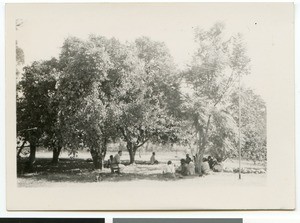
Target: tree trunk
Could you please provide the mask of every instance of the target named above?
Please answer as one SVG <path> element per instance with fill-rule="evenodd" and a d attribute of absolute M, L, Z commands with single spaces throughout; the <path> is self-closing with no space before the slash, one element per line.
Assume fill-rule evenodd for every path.
<path fill-rule="evenodd" d="M 203 126 L 199 124 L 198 119 L 196 116 L 194 123 L 195 123 L 196 132 L 198 137 L 197 140 L 197 146 L 196 161 L 196 165 L 195 163 L 196 169 L 198 174 L 202 175 L 202 168 L 201 168 L 203 160 L 204 154 L 206 147 L 207 136 L 208 130 L 204 131 L 204 127 Z M 209 124 L 210 117 L 207 124 L 207 130 L 209 126 Z"/>
<path fill-rule="evenodd" d="M 137 148 L 137 147 L 132 145 L 134 144 L 130 142 L 127 142 L 127 148 L 129 153 L 130 159 L 130 164 L 136 163 L 135 162 L 135 156 Z"/>
<path fill-rule="evenodd" d="M 25 172 L 33 172 L 33 164 L 35 163 L 36 157 L 36 144 L 31 142 L 30 145 L 30 155 L 25 167 Z"/>
<path fill-rule="evenodd" d="M 53 152 L 52 164 L 58 164 L 59 158 L 60 153 L 62 148 L 61 146 L 56 147 L 58 148 L 54 147 Z"/>
<path fill-rule="evenodd" d="M 135 153 L 137 153 L 133 150 L 129 150 L 130 160 L 130 164 L 136 163 L 135 162 Z"/>
<path fill-rule="evenodd" d="M 103 141 L 101 153 L 102 155 L 102 160 L 104 160 L 107 152 L 107 149 L 108 139 L 105 137 Z"/>
<path fill-rule="evenodd" d="M 36 157 L 36 147 L 35 143 L 31 143 L 30 146 L 30 151 L 29 162 L 32 164 L 34 164 Z"/>
<path fill-rule="evenodd" d="M 17 153 L 17 158 L 20 158 L 20 155 L 26 143 L 26 141 L 24 140 Z"/>
<path fill-rule="evenodd" d="M 91 151 L 90 149 L 93 161 L 94 167 L 95 169 L 99 169 L 102 170 L 102 155 L 100 150 L 98 149 L 94 150 L 96 149 L 91 149 Z"/>
<path fill-rule="evenodd" d="M 202 165 L 204 153 L 204 150 L 200 150 L 196 155 L 196 169 L 198 174 L 202 175 L 202 167 L 201 167 Z"/>
<path fill-rule="evenodd" d="M 199 174 L 202 175 L 202 165 L 204 154 L 206 147 L 206 137 L 205 132 L 204 132 L 202 127 L 200 127 L 200 129 L 198 131 L 199 138 L 198 141 L 197 158 L 197 164 L 196 164 L 198 171 Z"/>
<path fill-rule="evenodd" d="M 17 153 L 17 157 L 18 159 L 22 157 L 20 155 L 24 147 L 20 147 Z"/>

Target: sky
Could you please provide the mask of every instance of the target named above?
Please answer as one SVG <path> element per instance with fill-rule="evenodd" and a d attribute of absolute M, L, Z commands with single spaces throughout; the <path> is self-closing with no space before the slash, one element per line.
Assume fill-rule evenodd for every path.
<path fill-rule="evenodd" d="M 265 4 L 176 4 L 140 4 L 95 4 L 91 5 L 83 4 L 39 5 L 21 6 L 15 18 L 23 20 L 23 26 L 16 31 L 17 44 L 23 49 L 25 56 L 25 63 L 29 64 L 34 61 L 57 57 L 63 42 L 68 36 L 74 36 L 86 39 L 90 33 L 110 37 L 114 37 L 122 41 L 132 41 L 141 36 L 148 36 L 153 40 L 165 42 L 179 68 L 184 68 L 190 61 L 196 46 L 194 40 L 194 27 L 209 28 L 218 21 L 225 24 L 227 35 L 233 35 L 239 32 L 243 35 L 248 55 L 251 59 L 251 75 L 242 79 L 243 85 L 251 87 L 264 98 L 266 97 L 264 90 L 267 79 L 277 72 L 271 65 L 280 59 L 274 58 L 274 54 L 284 50 L 285 33 L 287 36 L 291 31 L 288 12 L 289 7 L 283 7 L 279 4 L 275 5 Z"/>

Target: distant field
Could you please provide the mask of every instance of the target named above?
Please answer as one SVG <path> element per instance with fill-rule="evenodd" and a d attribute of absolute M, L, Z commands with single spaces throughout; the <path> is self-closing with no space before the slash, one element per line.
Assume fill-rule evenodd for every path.
<path fill-rule="evenodd" d="M 170 160 L 175 164 L 179 165 L 180 163 L 180 159 L 185 158 L 186 154 L 184 151 L 172 152 L 165 151 L 161 152 L 157 151 L 159 152 L 155 152 L 156 154 L 156 159 L 161 163 L 166 163 Z M 135 157 L 136 161 L 145 162 L 150 161 L 150 158 L 152 154 L 152 152 L 144 152 L 140 153 L 138 151 Z M 265 168 L 264 164 L 259 162 L 254 165 L 253 161 L 242 160 L 241 163 L 242 167 L 249 168 Z M 223 162 L 224 167 L 237 168 L 239 165 L 238 160 L 230 159 L 227 160 Z M 78 157 L 75 159 L 86 159 L 91 158 L 91 156 L 89 152 L 83 151 L 79 151 L 78 153 Z M 52 152 L 45 151 L 43 152 L 38 152 L 37 154 L 37 158 L 49 158 L 49 160 L 52 156 Z M 121 158 L 122 162 L 129 162 L 129 155 L 127 151 L 123 151 L 123 154 Z M 60 156 L 61 159 L 69 159 L 68 153 L 67 151 L 63 151 Z M 116 152 L 108 152 L 106 155 L 105 160 L 108 160 L 109 156 L 114 154 L 115 156 Z"/>

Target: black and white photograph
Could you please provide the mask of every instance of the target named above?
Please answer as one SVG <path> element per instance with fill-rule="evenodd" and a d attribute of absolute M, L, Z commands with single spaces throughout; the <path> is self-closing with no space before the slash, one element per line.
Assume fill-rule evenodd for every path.
<path fill-rule="evenodd" d="M 7 46 L 7 58 L 12 65 L 8 66 L 11 83 L 6 95 L 13 99 L 9 101 L 10 133 L 7 145 L 8 161 L 8 186 L 8 202 L 11 209 L 103 210 L 244 209 L 293 209 L 294 189 L 293 100 L 293 4 L 167 3 L 101 3 L 94 4 L 7 4 L 7 32 L 10 37 Z M 76 197 L 57 205 L 53 200 L 61 193 L 70 195 L 76 190 Z M 98 197 L 104 198 L 96 205 L 77 203 L 80 199 L 97 201 Z M 53 197 L 39 205 L 35 204 L 41 194 Z M 21 191 L 21 202 L 14 201 L 13 191 Z M 288 197 L 275 197 L 278 190 Z M 241 194 L 245 194 L 245 200 L 239 198 Z"/>

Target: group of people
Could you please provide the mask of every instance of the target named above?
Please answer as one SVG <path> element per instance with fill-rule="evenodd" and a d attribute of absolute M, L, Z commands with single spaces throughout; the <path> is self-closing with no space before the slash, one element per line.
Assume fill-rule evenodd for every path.
<path fill-rule="evenodd" d="M 105 165 L 106 168 L 110 168 L 112 173 L 120 173 L 120 169 L 121 171 L 124 167 L 124 166 L 121 162 L 122 151 L 120 150 L 115 156 L 111 155 L 110 156 L 108 160 Z M 158 164 L 158 162 L 155 157 L 155 152 L 153 152 L 151 157 L 150 159 L 150 163 L 151 165 Z"/>
<path fill-rule="evenodd" d="M 172 162 L 173 161 L 168 161 L 166 166 L 163 171 L 163 174 L 167 176 L 176 177 L 181 177 L 195 174 L 195 166 L 194 162 L 188 153 L 186 156 L 186 159 L 181 159 L 180 162 L 180 166 L 177 168 L 176 169 Z"/>
<path fill-rule="evenodd" d="M 194 162 L 194 160 L 188 155 L 190 154 L 186 154 L 186 158 L 185 159 L 181 159 L 180 162 L 180 166 L 176 169 L 176 173 L 180 175 L 178 176 L 183 176 L 194 175 L 195 173 L 196 168 Z"/>
<path fill-rule="evenodd" d="M 209 156 L 207 158 L 203 158 L 201 166 L 201 173 L 199 173 L 199 171 L 195 165 L 196 159 L 195 155 L 194 157 L 193 155 L 193 159 L 188 155 L 190 154 L 186 154 L 186 158 L 180 160 L 180 166 L 176 169 L 172 162 L 173 161 L 168 161 L 166 166 L 165 166 L 163 170 L 163 174 L 166 176 L 175 177 L 180 177 L 192 175 L 195 175 L 196 172 L 198 172 L 200 176 L 204 175 L 208 175 L 217 163 L 217 162 L 213 157 Z"/>
<path fill-rule="evenodd" d="M 199 171 L 195 165 L 196 160 L 198 159 L 194 155 L 192 159 L 189 154 L 186 154 L 186 158 L 180 160 L 180 166 L 176 168 L 172 161 L 168 161 L 166 165 L 163 167 L 163 171 L 162 171 L 165 176 L 174 177 L 180 177 L 192 175 L 195 175 L 196 171 L 200 176 L 204 175 L 208 175 L 214 168 L 214 167 L 218 165 L 218 162 L 213 157 L 209 156 L 207 158 L 203 158 L 201 166 L 201 173 L 199 173 Z M 119 173 L 123 169 L 124 165 L 121 164 L 121 160 L 122 152 L 121 149 L 114 157 L 112 154 L 106 164 L 106 167 L 111 169 L 112 174 L 113 173 Z M 152 165 L 157 164 L 159 163 L 155 156 L 155 152 L 153 152 L 151 157 L 150 158 L 150 164 Z"/>

